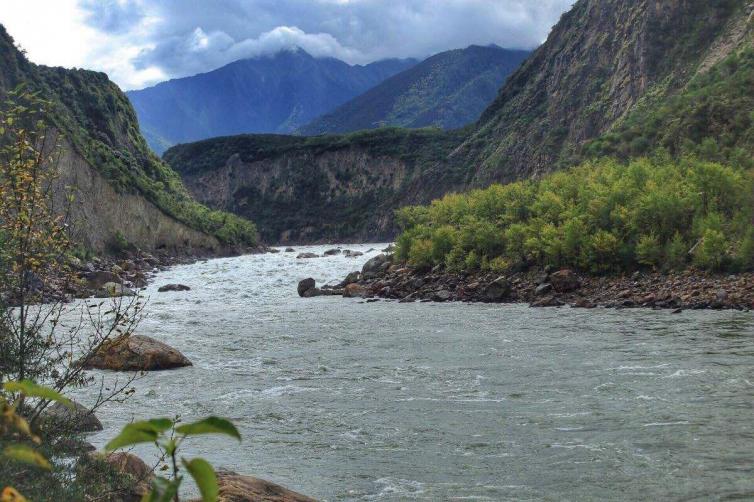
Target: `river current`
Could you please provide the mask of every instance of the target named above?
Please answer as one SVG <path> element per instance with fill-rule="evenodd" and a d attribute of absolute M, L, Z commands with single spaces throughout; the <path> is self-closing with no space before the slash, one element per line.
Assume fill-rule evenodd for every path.
<path fill-rule="evenodd" d="M 137 331 L 166 342 L 189 356 L 195 366 L 178 370 L 150 373 L 136 383 L 136 394 L 124 404 L 109 404 L 97 412 L 106 430 L 88 438 L 99 448 L 129 420 L 180 414 L 185 421 L 213 414 L 233 419 L 243 436 L 242 444 L 220 436 L 189 441 L 183 454 L 201 455 L 219 467 L 262 477 L 321 500 L 700 500 L 754 497 L 754 313 L 698 311 L 673 315 L 669 311 L 623 310 L 532 309 L 524 305 L 451 304 L 376 302 L 330 297 L 303 299 L 295 294 L 298 280 L 313 276 L 319 284 L 338 281 L 385 245 L 345 246 L 370 253 L 357 259 L 340 256 L 305 260 L 294 258 L 301 251 L 321 253 L 332 246 L 296 247 L 297 253 L 264 254 L 206 261 L 161 272 L 146 290 L 148 316 Z M 192 287 L 188 292 L 157 293 L 158 286 L 178 282 Z M 135 451 L 147 460 L 156 458 L 149 445 Z M 86 393 L 76 397 L 87 404 Z"/>

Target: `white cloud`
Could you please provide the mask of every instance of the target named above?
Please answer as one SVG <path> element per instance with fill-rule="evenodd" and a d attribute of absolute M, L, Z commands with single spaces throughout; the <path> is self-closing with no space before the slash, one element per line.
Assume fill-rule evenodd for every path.
<path fill-rule="evenodd" d="M 562 12 L 569 8 L 573 0 L 378 0 L 1 0 L 0 20 L 14 37 L 27 49 L 32 60 L 44 64 L 85 67 L 105 71 L 125 89 L 142 87 L 163 80 L 208 71 L 238 59 L 263 55 L 298 46 L 318 57 L 331 56 L 353 63 L 364 63 L 389 57 L 424 57 L 440 51 L 476 44 L 495 43 L 503 47 L 532 48 L 543 40 Z"/>

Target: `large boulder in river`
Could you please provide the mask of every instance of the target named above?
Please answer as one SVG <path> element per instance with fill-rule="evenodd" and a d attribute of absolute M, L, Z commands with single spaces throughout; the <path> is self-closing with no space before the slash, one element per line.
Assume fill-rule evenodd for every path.
<path fill-rule="evenodd" d="M 105 369 L 117 371 L 148 371 L 173 369 L 192 365 L 191 361 L 178 351 L 166 344 L 149 337 L 141 335 L 126 334 L 104 343 L 95 354 L 83 363 L 86 369 Z"/>
<path fill-rule="evenodd" d="M 390 259 L 384 254 L 380 254 L 367 261 L 364 265 L 362 269 L 362 276 L 365 278 L 371 278 L 375 276 Z"/>
<path fill-rule="evenodd" d="M 317 258 L 320 256 L 315 253 L 308 252 L 304 253 L 301 253 L 295 258 L 300 259 L 308 259 Z"/>
<path fill-rule="evenodd" d="M 218 502 L 315 502 L 315 499 L 290 490 L 279 485 L 255 477 L 240 475 L 232 471 L 217 471 L 217 477 L 219 489 L 219 495 Z"/>
<path fill-rule="evenodd" d="M 342 251 L 341 249 L 331 249 L 324 252 L 323 256 L 332 256 L 339 255 L 343 252 Z"/>
<path fill-rule="evenodd" d="M 305 297 L 306 292 L 316 287 L 316 283 L 315 279 L 311 278 L 306 279 L 302 280 L 298 283 L 297 291 L 300 297 Z"/>
<path fill-rule="evenodd" d="M 557 272 L 552 273 L 549 278 L 549 281 L 555 291 L 561 293 L 573 291 L 581 287 L 581 283 L 576 273 L 569 269 L 564 269 Z"/>
<path fill-rule="evenodd" d="M 178 292 L 187 291 L 191 290 L 191 287 L 181 284 L 167 284 L 158 288 L 158 292 Z"/>
<path fill-rule="evenodd" d="M 77 433 L 82 432 L 92 432 L 104 430 L 100 421 L 89 408 L 79 403 L 72 401 L 71 408 L 61 403 L 55 403 L 48 408 L 44 413 L 44 423 L 56 429 L 64 429 L 69 432 Z"/>

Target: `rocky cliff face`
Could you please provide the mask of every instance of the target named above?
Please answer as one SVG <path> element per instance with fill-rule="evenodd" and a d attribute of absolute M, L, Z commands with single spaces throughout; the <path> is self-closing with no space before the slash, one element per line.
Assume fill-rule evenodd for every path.
<path fill-rule="evenodd" d="M 350 198 L 371 200 L 367 207 L 380 209 L 346 227 L 330 226 L 339 237 L 371 235 L 375 228 L 391 230 L 391 215 L 391 209 L 450 192 L 536 176 L 575 164 L 591 155 L 613 155 L 623 158 L 649 153 L 661 146 L 675 155 L 696 151 L 680 147 L 710 139 L 724 150 L 719 159 L 754 160 L 751 154 L 754 104 L 753 38 L 754 4 L 751 0 L 718 0 L 707 2 L 695 0 L 579 0 L 553 29 L 548 39 L 506 82 L 495 101 L 472 128 L 447 134 L 437 133 L 430 142 L 417 145 L 406 131 L 393 131 L 388 149 L 381 131 L 359 133 L 358 153 L 338 160 L 340 169 L 349 168 L 358 179 L 369 180 L 369 173 L 393 164 L 395 173 L 407 172 L 399 190 L 377 191 L 369 182 L 349 189 Z M 272 150 L 262 136 L 243 136 L 231 140 L 226 138 L 181 146 L 180 154 L 168 161 L 187 178 L 191 191 L 198 195 L 205 185 L 195 183 L 196 173 L 192 168 L 200 167 L 204 184 L 209 183 L 235 153 L 267 151 L 263 163 L 297 164 L 309 179 L 327 178 L 323 153 L 340 147 L 349 136 L 334 136 L 280 143 Z M 299 198 L 274 198 L 275 206 L 268 205 L 270 191 L 254 192 L 258 178 L 244 170 L 259 171 L 262 165 L 244 161 L 232 170 L 238 177 L 248 177 L 227 189 L 228 193 L 246 192 L 249 205 L 271 211 L 261 224 L 299 212 Z M 342 218 L 342 210 L 328 212 L 327 206 L 311 208 L 320 212 L 306 223 L 313 229 L 300 236 L 317 235 L 317 229 Z M 204 198 L 206 204 L 256 216 L 260 210 L 245 212 L 225 198 Z M 423 152 L 419 164 L 408 162 L 398 170 L 399 161 L 411 156 L 417 148 Z M 287 223 L 294 232 L 296 221 Z M 731 62 L 730 54 L 740 58 Z"/>
<path fill-rule="evenodd" d="M 432 172 L 429 168 L 449 152 L 459 139 L 434 130 L 401 131 L 383 130 L 377 134 L 316 138 L 266 136 L 221 138 L 189 145 L 180 145 L 167 151 L 164 158 L 183 176 L 185 184 L 200 202 L 254 219 L 257 223 L 263 239 L 271 243 L 297 243 L 341 240 L 360 241 L 389 239 L 395 234 L 392 213 L 396 205 L 425 202 L 441 193 L 417 188 L 431 184 Z"/>

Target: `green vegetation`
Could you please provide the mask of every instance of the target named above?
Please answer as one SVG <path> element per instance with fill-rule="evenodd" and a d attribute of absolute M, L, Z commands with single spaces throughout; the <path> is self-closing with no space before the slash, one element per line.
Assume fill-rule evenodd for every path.
<path fill-rule="evenodd" d="M 51 104 L 45 120 L 56 128 L 88 162 L 104 176 L 118 192 L 140 194 L 167 214 L 193 228 L 217 237 L 224 244 L 233 245 L 237 244 L 252 245 L 256 244 L 256 230 L 253 224 L 236 216 L 208 209 L 194 201 L 185 189 L 179 176 L 168 166 L 152 153 L 140 133 L 135 114 L 126 96 L 103 73 L 38 66 L 29 63 L 15 47 L 11 38 L 0 24 L 0 60 L 3 64 L 0 71 L 0 94 L 5 100 L 6 94 L 18 86 L 25 86 L 27 90 L 37 93 Z"/>
<path fill-rule="evenodd" d="M 747 167 L 754 167 L 754 65 L 754 49 L 748 48 L 738 53 L 733 54 L 714 66 L 707 72 L 695 77 L 684 90 L 677 95 L 669 98 L 648 97 L 613 131 L 589 143 L 585 149 L 585 154 L 591 157 L 608 155 L 626 158 L 644 155 L 661 146 L 676 156 L 690 154 L 713 161 L 729 162 Z"/>
<path fill-rule="evenodd" d="M 680 269 L 692 265 L 708 270 L 749 270 L 754 268 L 754 199 L 754 178 L 751 171 L 693 158 L 676 160 L 662 153 L 650 158 L 640 158 L 627 163 L 606 159 L 595 161 L 547 176 L 541 180 L 499 185 L 461 195 L 448 195 L 426 207 L 411 207 L 398 210 L 398 219 L 404 231 L 397 240 L 397 256 L 419 267 L 442 265 L 451 270 L 506 270 L 537 265 L 569 266 L 593 273 L 608 273 L 629 270 L 644 266 L 662 269 Z"/>

